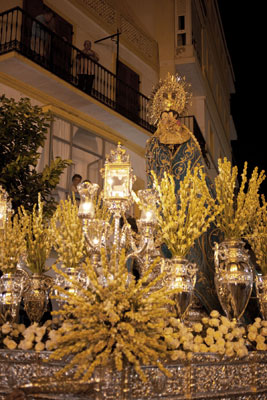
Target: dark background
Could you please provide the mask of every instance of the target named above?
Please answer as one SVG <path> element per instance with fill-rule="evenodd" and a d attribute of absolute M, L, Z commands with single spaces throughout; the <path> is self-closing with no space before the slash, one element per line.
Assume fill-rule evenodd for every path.
<path fill-rule="evenodd" d="M 256 166 L 267 171 L 266 155 L 267 147 L 267 132 L 266 125 L 267 111 L 265 103 L 267 64 L 264 60 L 266 51 L 266 35 L 267 23 L 266 14 L 263 8 L 263 2 L 258 2 L 252 3 L 248 2 L 228 0 L 218 0 L 218 3 L 228 49 L 231 58 L 235 76 L 235 81 L 236 93 L 231 96 L 231 109 L 237 133 L 238 140 L 232 143 L 234 159 L 239 168 L 239 172 L 243 169 L 244 161 L 248 161 L 249 169 L 249 173 Z M 265 179 L 260 192 L 267 196 L 267 181 Z"/>

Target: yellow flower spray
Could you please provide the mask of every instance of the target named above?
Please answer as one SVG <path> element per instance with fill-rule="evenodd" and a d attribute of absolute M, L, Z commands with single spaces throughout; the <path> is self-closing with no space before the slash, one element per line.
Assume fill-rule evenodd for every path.
<path fill-rule="evenodd" d="M 34 273 L 43 274 L 47 269 L 45 264 L 50 253 L 52 245 L 51 231 L 49 227 L 49 221 L 45 217 L 43 213 L 43 202 L 41 202 L 41 197 L 39 193 L 38 198 L 38 209 L 36 204 L 34 205 L 32 213 L 26 211 L 23 206 L 21 210 L 21 215 L 23 219 L 24 224 L 26 228 L 25 236 L 26 246 L 26 257 L 27 267 Z"/>
<path fill-rule="evenodd" d="M 194 244 L 195 240 L 205 232 L 206 232 L 211 222 L 213 221 L 223 207 L 217 205 L 209 192 L 206 182 L 206 178 L 201 167 L 196 167 L 192 172 L 189 164 L 184 180 L 180 184 L 180 188 L 176 196 L 175 191 L 175 184 L 173 176 L 165 172 L 163 178 L 159 183 L 153 171 L 152 172 L 154 180 L 154 186 L 159 195 L 159 206 L 157 209 L 157 214 L 161 236 L 163 240 L 174 257 L 179 256 L 184 258 Z"/>
<path fill-rule="evenodd" d="M 129 281 L 128 273 L 125 263 L 125 252 L 113 248 L 110 260 L 107 256 L 104 249 L 101 255 L 101 262 L 103 273 L 106 279 L 106 285 L 102 286 L 99 282 L 95 271 L 87 258 L 82 266 L 90 282 L 88 289 L 83 288 L 75 278 L 69 278 L 62 271 L 56 270 L 60 274 L 72 281 L 72 292 L 57 287 L 59 294 L 54 298 L 60 298 L 61 293 L 68 298 L 62 310 L 53 313 L 63 316 L 65 322 L 59 330 L 60 336 L 57 349 L 51 354 L 51 359 L 59 359 L 70 354 L 74 355 L 72 360 L 59 372 L 59 376 L 72 368 L 76 368 L 75 377 L 85 381 L 89 379 L 97 366 L 104 365 L 113 362 L 117 370 L 121 371 L 125 360 L 132 364 L 142 380 L 147 380 L 140 364 L 147 364 L 157 365 L 167 376 L 170 372 L 164 368 L 160 360 L 167 356 L 167 346 L 163 339 L 164 326 L 161 322 L 172 315 L 166 308 L 166 304 L 174 304 L 165 288 L 156 291 L 150 290 L 162 276 L 158 276 L 154 281 L 148 283 L 151 273 L 158 263 L 159 258 L 152 264 L 141 279 L 137 282 L 133 279 Z"/>
<path fill-rule="evenodd" d="M 244 168 L 241 176 L 242 178 L 239 190 L 236 197 L 238 170 L 236 166 L 232 167 L 231 162 L 225 158 L 218 160 L 218 165 L 219 173 L 215 179 L 215 184 L 217 200 L 218 204 L 223 207 L 220 213 L 216 218 L 216 225 L 225 235 L 225 239 L 241 239 L 249 230 L 259 206 L 259 194 L 258 192 L 260 185 L 265 178 L 264 170 L 258 173 L 258 168 L 254 169 L 250 179 L 247 178 L 247 163 L 244 164 Z"/>

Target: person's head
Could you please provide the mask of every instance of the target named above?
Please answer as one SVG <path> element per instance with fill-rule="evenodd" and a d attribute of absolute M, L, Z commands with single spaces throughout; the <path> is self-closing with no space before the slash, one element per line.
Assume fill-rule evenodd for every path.
<path fill-rule="evenodd" d="M 178 111 L 177 113 L 176 111 L 169 109 L 171 110 L 165 111 L 162 112 L 160 117 L 162 121 L 172 120 L 175 119 L 177 120 L 179 117 Z"/>
<path fill-rule="evenodd" d="M 92 45 L 90 40 L 85 40 L 84 43 L 84 49 L 89 50 L 91 50 L 91 47 Z"/>
<path fill-rule="evenodd" d="M 72 183 L 76 188 L 77 186 L 82 180 L 82 176 L 78 174 L 74 174 L 72 178 Z"/>
<path fill-rule="evenodd" d="M 53 13 L 52 11 L 48 9 L 44 9 L 43 14 L 46 24 L 47 23 L 51 22 L 52 18 L 53 18 Z"/>

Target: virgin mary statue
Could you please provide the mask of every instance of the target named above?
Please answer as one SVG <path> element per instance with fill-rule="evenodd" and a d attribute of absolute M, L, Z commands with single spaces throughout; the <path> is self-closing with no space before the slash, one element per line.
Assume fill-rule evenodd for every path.
<path fill-rule="evenodd" d="M 148 186 L 152 188 L 153 182 L 151 172 L 153 170 L 160 181 L 165 171 L 174 176 L 176 193 L 179 191 L 180 183 L 183 180 L 190 162 L 191 170 L 198 166 L 205 166 L 201 150 L 198 142 L 191 131 L 180 121 L 180 117 L 184 114 L 191 98 L 190 85 L 186 83 L 185 78 L 175 74 L 175 76 L 168 74 L 167 78 L 159 83 L 152 93 L 149 104 L 148 113 L 151 121 L 157 128 L 153 136 L 147 141 L 146 152 L 146 162 L 148 182 Z M 198 271 L 195 292 L 196 296 L 208 311 L 215 308 L 219 308 L 219 305 L 214 285 L 214 271 L 212 246 L 216 233 L 212 228 L 210 231 L 200 237 L 187 257 L 188 260 L 197 264 Z M 164 256 L 171 257 L 170 251 L 163 248 Z M 207 179 L 208 185 L 211 192 L 213 192 L 211 182 Z"/>

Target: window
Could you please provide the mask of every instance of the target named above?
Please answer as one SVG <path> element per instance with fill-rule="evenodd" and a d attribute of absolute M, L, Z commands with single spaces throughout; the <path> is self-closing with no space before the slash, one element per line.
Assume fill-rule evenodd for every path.
<path fill-rule="evenodd" d="M 53 159 L 58 156 L 64 159 L 71 159 L 74 163 L 63 171 L 65 172 L 61 175 L 59 184 L 57 188 L 59 199 L 64 199 L 70 194 L 71 178 L 75 173 L 81 175 L 83 180 L 87 179 L 102 186 L 102 178 L 100 175 L 100 170 L 103 166 L 106 154 L 108 154 L 111 150 L 116 148 L 115 144 L 108 142 L 85 129 L 55 116 L 51 128 L 51 150 L 50 159 Z"/>
<path fill-rule="evenodd" d="M 185 16 L 178 16 L 178 30 L 185 30 Z"/>
<path fill-rule="evenodd" d="M 177 46 L 185 46 L 186 44 L 186 34 L 184 33 L 180 34 L 177 34 Z"/>

